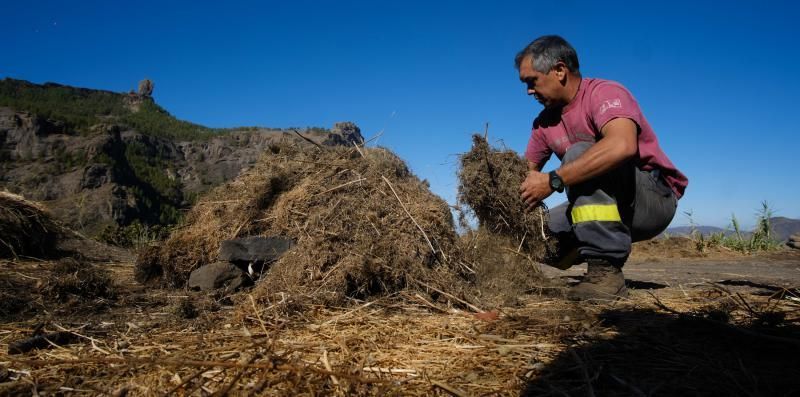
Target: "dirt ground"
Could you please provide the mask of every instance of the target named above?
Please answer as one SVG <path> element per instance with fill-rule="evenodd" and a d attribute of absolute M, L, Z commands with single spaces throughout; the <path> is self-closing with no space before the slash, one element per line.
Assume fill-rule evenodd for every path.
<path fill-rule="evenodd" d="M 5 298 L 0 320 L 0 395 L 194 395 L 595 395 L 800 395 L 800 323 L 800 251 L 785 251 L 752 257 L 723 252 L 703 257 L 671 257 L 640 249 L 624 270 L 632 293 L 628 300 L 594 306 L 564 301 L 558 288 L 542 288 L 522 296 L 511 306 L 462 305 L 451 299 L 434 300 L 409 290 L 376 300 L 351 302 L 343 307 L 302 306 L 289 294 L 281 294 L 269 305 L 256 305 L 246 291 L 232 296 L 204 296 L 190 291 L 153 289 L 134 283 L 132 256 L 123 251 L 90 256 L 91 264 L 109 273 L 115 295 L 90 297 L 45 294 L 53 274 L 53 262 L 36 260 L 0 260 L 0 292 Z M 74 335 L 72 343 L 11 355 L 8 347 L 39 332 L 49 333 L 66 330 Z M 564 285 L 579 279 L 585 265 L 565 271 L 545 268 L 545 275 Z"/>

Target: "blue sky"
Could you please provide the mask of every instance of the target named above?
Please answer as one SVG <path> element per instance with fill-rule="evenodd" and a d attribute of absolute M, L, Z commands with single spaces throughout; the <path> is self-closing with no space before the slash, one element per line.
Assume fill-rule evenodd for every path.
<path fill-rule="evenodd" d="M 669 157 L 691 180 L 678 211 L 693 211 L 696 223 L 725 226 L 733 212 L 748 226 L 761 202 L 766 199 L 779 215 L 800 218 L 800 194 L 795 96 L 800 89 L 798 44 L 800 7 L 789 1 L 707 2 L 573 1 L 478 2 L 350 1 L 177 2 L 33 1 L 3 3 L 0 31 L 6 42 L 0 58 L 0 76 L 126 92 L 145 76 L 155 81 L 155 100 L 179 118 L 214 127 L 251 126 L 331 126 L 338 121 L 356 121 L 365 137 L 384 131 L 378 143 L 390 148 L 406 159 L 416 174 L 430 181 L 432 189 L 450 202 L 455 201 L 457 154 L 469 150 L 471 133 L 483 130 L 484 122 L 490 122 L 490 138 L 522 153 L 533 121 L 541 106 L 526 95 L 512 64 L 515 53 L 542 34 L 561 34 L 577 48 L 584 76 L 618 80 L 634 93 Z M 688 223 L 679 213 L 672 225 Z M 564 200 L 557 196 L 548 200 L 551 205 Z M 558 166 L 554 159 L 544 169 Z"/>

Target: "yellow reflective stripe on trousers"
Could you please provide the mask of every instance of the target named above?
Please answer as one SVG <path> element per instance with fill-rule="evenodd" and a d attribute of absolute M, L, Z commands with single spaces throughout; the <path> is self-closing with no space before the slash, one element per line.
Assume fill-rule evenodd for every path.
<path fill-rule="evenodd" d="M 602 204 L 600 205 L 585 205 L 573 207 L 571 214 L 573 223 L 578 223 L 594 221 L 615 221 L 620 222 L 621 218 L 616 204 Z"/>

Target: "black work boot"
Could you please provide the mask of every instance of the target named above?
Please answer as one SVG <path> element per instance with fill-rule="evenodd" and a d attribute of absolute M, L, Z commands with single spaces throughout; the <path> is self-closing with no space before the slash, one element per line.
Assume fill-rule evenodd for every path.
<path fill-rule="evenodd" d="M 628 294 L 623 273 L 619 267 L 614 265 L 608 261 L 603 259 L 587 259 L 588 268 L 587 272 L 582 282 L 570 288 L 567 294 L 567 299 L 578 301 L 613 301 L 619 298 L 627 297 Z"/>

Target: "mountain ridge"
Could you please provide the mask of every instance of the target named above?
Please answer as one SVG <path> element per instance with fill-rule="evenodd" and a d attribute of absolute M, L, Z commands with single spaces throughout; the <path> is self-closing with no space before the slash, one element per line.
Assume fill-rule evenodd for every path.
<path fill-rule="evenodd" d="M 258 127 L 214 129 L 175 118 L 148 96 L 72 87 L 55 83 L 38 84 L 7 78 L 0 81 L 0 188 L 44 203 L 62 222 L 88 235 L 99 235 L 104 229 L 133 225 L 164 225 L 178 222 L 184 209 L 188 208 L 197 196 L 233 178 L 256 162 L 262 152 L 278 142 L 291 142 L 301 145 L 351 145 L 363 142 L 359 128 L 352 122 L 337 123 L 330 129 L 313 127 L 300 130 Z"/>

